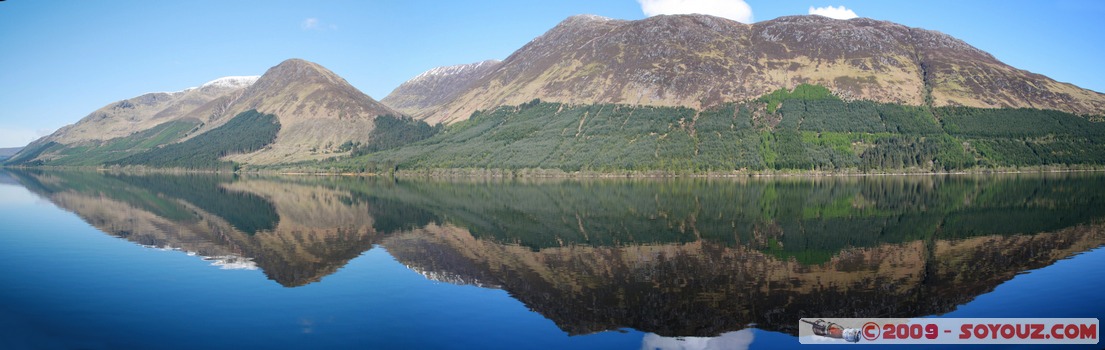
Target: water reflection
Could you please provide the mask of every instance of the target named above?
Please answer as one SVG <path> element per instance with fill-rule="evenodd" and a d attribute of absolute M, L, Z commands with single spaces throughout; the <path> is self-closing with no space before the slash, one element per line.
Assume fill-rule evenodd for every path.
<path fill-rule="evenodd" d="M 107 233 L 149 247 L 180 250 L 203 257 L 221 268 L 258 268 L 282 286 L 294 287 L 320 281 L 375 245 L 382 246 L 401 263 L 431 280 L 503 289 L 572 335 L 627 327 L 653 333 L 644 339 L 646 348 L 731 348 L 749 344 L 753 336 L 746 326 L 793 333 L 800 317 L 910 317 L 947 313 L 1018 274 L 1105 244 L 1105 189 L 1101 175 L 1073 174 L 993 176 L 822 178 L 650 181 L 491 181 L 441 182 L 351 178 L 277 177 L 242 178 L 201 175 L 149 175 L 47 171 L 15 171 L 11 176 L 28 188 Z"/>
<path fill-rule="evenodd" d="M 363 206 L 349 205 L 349 194 L 323 187 L 255 181 L 237 181 L 233 178 L 202 175 L 167 176 L 142 176 L 80 172 L 51 172 L 32 171 L 13 173 L 27 188 L 47 198 L 60 207 L 74 212 L 101 231 L 150 247 L 180 250 L 212 260 L 214 265 L 230 268 L 260 268 L 271 279 L 287 287 L 306 285 L 332 273 L 371 247 L 377 239 L 371 216 L 365 214 Z"/>

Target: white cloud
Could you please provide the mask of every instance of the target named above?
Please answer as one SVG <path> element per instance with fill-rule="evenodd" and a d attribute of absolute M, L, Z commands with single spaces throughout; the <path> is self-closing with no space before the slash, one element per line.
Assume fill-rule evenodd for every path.
<path fill-rule="evenodd" d="M 744 23 L 751 23 L 753 19 L 752 8 L 743 0 L 637 0 L 644 14 L 649 17 L 657 15 L 684 14 L 702 14 L 716 16 L 726 18 Z"/>
<path fill-rule="evenodd" d="M 844 20 L 860 17 L 852 10 L 846 8 L 842 5 L 838 7 L 834 7 L 830 5 L 830 6 L 814 8 L 812 5 L 809 9 L 809 15 L 819 15 L 835 19 Z"/>
<path fill-rule="evenodd" d="M 300 27 L 304 30 L 337 30 L 338 26 L 334 24 L 325 24 L 321 22 L 318 18 L 307 18 L 302 21 Z"/>
<path fill-rule="evenodd" d="M 316 18 L 306 18 L 301 24 L 301 28 L 305 30 L 314 30 L 319 29 L 319 20 Z"/>
<path fill-rule="evenodd" d="M 752 329 L 747 328 L 737 331 L 724 333 L 716 337 L 665 337 L 652 333 L 646 334 L 642 340 L 642 349 L 683 350 L 747 350 L 756 337 Z"/>

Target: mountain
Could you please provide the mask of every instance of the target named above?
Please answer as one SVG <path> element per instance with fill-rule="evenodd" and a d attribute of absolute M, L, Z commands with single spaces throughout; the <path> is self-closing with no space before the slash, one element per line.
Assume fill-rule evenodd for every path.
<path fill-rule="evenodd" d="M 497 60 L 488 60 L 475 63 L 433 68 L 400 85 L 380 102 L 409 115 L 424 115 L 433 114 L 438 109 L 464 92 L 475 82 L 492 72 L 501 62 Z"/>
<path fill-rule="evenodd" d="M 260 77 L 228 77 L 215 80 L 194 88 L 172 93 L 152 93 L 113 103 L 92 113 L 78 122 L 32 143 L 9 161 L 14 164 L 36 165 L 74 165 L 139 164 L 157 158 L 157 164 L 197 164 L 172 160 L 195 156 L 186 152 L 200 150 L 214 153 L 203 156 L 216 161 L 262 164 L 324 158 L 352 150 L 352 145 L 369 142 L 377 115 L 400 115 L 356 89 L 343 79 L 320 65 L 299 59 L 289 59 L 272 68 Z M 215 135 L 249 135 L 250 145 L 229 145 L 234 137 L 210 136 Z M 189 143 L 184 146 L 167 148 L 167 146 Z M 251 125 L 257 121 L 265 121 L 265 124 Z M 245 119 L 230 123 L 239 117 Z"/>
<path fill-rule="evenodd" d="M 214 101 L 239 95 L 259 77 L 247 77 L 224 77 L 205 83 L 200 86 L 175 92 L 154 92 L 111 103 L 91 113 L 76 123 L 63 127 L 51 134 L 33 142 L 11 157 L 10 162 L 22 164 L 82 165 L 94 165 L 118 159 L 147 150 L 154 147 L 175 141 L 193 132 L 202 122 L 186 115 Z"/>
<path fill-rule="evenodd" d="M 274 143 L 259 152 L 231 156 L 226 159 L 245 163 L 264 164 L 326 158 L 340 152 L 341 145 L 347 142 L 356 143 L 367 143 L 374 126 L 374 119 L 380 115 L 401 115 L 359 91 L 338 75 L 318 64 L 299 59 L 289 59 L 270 69 L 239 96 L 226 96 L 189 113 L 188 117 L 203 121 L 206 125 L 198 130 L 197 134 L 219 127 L 242 112 L 252 110 L 276 116 L 281 128 Z"/>
<path fill-rule="evenodd" d="M 513 53 L 494 68 L 466 83 L 450 81 L 450 86 L 469 86 L 449 102 L 435 107 L 410 109 L 411 116 L 427 122 L 451 124 L 446 130 L 426 140 L 349 159 L 335 159 L 324 167 L 355 172 L 393 172 L 400 169 L 432 174 L 460 169 L 516 174 L 615 173 L 626 174 L 734 174 L 788 171 L 877 172 L 941 172 L 977 169 L 1062 168 L 1095 167 L 1105 163 L 1105 95 L 1008 66 L 986 53 L 946 34 L 868 19 L 837 20 L 819 16 L 791 16 L 748 25 L 707 15 L 657 16 L 633 22 L 583 15 L 570 17 Z M 397 89 L 394 96 L 422 102 L 427 90 Z M 432 70 L 406 85 L 417 86 L 443 70 Z"/>
<path fill-rule="evenodd" d="M 1105 114 L 1105 95 L 1003 64 L 991 55 L 947 34 L 864 18 L 837 20 L 819 16 L 788 16 L 749 25 L 708 15 L 664 15 L 631 22 L 586 15 L 570 17 L 518 50 L 485 75 L 474 75 L 469 87 L 440 108 L 411 108 L 414 116 L 430 122 L 455 122 L 469 118 L 474 111 L 524 103 L 534 99 L 575 105 L 610 104 L 687 107 L 701 109 L 754 99 L 776 90 L 806 83 L 824 86 L 842 98 L 911 105 L 1032 108 L 1060 110 L 1076 114 Z M 396 100 L 416 95 L 397 90 Z M 421 76 L 408 83 L 418 86 Z"/>

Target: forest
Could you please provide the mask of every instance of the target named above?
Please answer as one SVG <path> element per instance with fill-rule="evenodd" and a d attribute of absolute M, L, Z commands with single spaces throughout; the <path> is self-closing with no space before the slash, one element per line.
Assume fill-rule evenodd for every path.
<path fill-rule="evenodd" d="M 827 88 L 813 85 L 801 85 L 792 90 L 781 89 L 752 102 L 727 104 L 699 112 L 688 108 L 616 105 L 571 105 L 538 101 L 474 113 L 470 119 L 438 130 L 431 137 L 399 147 L 357 150 L 352 156 L 318 164 L 323 168 L 354 172 L 374 172 L 427 169 L 555 169 L 560 171 L 693 173 L 747 171 L 761 172 L 790 171 L 881 172 L 889 171 L 936 172 L 984 168 L 1047 166 L 1093 166 L 1105 164 L 1105 124 L 1064 112 L 1027 109 L 984 109 L 980 108 L 907 106 L 866 101 L 845 101 L 831 94 Z"/>
<path fill-rule="evenodd" d="M 366 154 L 399 147 L 431 137 L 445 128 L 441 123 L 431 126 L 424 122 L 415 120 L 408 116 L 379 115 L 373 120 L 374 127 L 370 134 L 369 141 L 363 145 L 356 145 L 350 142 L 342 147 L 351 149 L 354 156 Z"/>
<path fill-rule="evenodd" d="M 140 165 L 169 168 L 202 169 L 211 169 L 233 167 L 237 165 L 220 159 L 224 156 L 232 154 L 253 152 L 273 142 L 281 126 L 274 115 L 260 113 L 255 110 L 250 110 L 237 115 L 223 125 L 184 141 L 170 144 L 106 163 L 108 165 Z"/>

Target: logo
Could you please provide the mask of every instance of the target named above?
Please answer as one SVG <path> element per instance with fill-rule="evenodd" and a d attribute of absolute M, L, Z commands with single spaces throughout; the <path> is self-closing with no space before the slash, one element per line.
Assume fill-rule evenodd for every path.
<path fill-rule="evenodd" d="M 801 319 L 799 323 L 799 341 L 803 344 L 857 343 L 862 344 L 1046 344 L 1050 345 L 1067 344 L 1099 344 L 1100 326 L 1097 318 L 1051 318 L 1033 319 L 1011 318 L 920 318 L 902 319 L 880 318 L 865 319 L 861 318 L 828 318 L 824 319 Z"/>
<path fill-rule="evenodd" d="M 842 339 L 848 342 L 858 342 L 860 337 L 860 330 L 853 328 L 846 328 L 836 323 L 830 322 L 820 319 L 811 322 L 804 319 L 800 321 L 811 325 L 813 333 L 818 336 L 838 339 Z"/>

